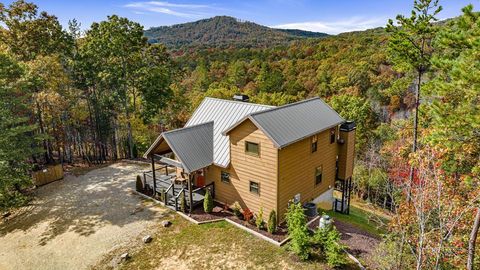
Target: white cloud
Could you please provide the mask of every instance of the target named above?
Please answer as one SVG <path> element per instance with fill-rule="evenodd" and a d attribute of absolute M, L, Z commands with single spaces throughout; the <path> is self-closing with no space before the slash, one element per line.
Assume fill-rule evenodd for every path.
<path fill-rule="evenodd" d="M 272 26 L 273 28 L 290 29 L 297 29 L 317 32 L 321 32 L 331 34 L 337 34 L 345 32 L 355 31 L 359 31 L 374 28 L 381 26 L 385 26 L 387 22 L 387 19 L 379 18 L 368 18 L 354 17 L 349 19 L 336 21 L 316 21 L 302 22 L 282 24 L 278 25 Z"/>
<path fill-rule="evenodd" d="M 207 5 L 189 4 L 179 4 L 161 1 L 148 1 L 144 2 L 134 2 L 124 5 L 124 7 L 132 9 L 135 13 L 139 14 L 139 12 L 145 12 L 160 13 L 179 17 L 192 18 L 199 18 L 208 15 L 205 11 L 211 7 Z"/>

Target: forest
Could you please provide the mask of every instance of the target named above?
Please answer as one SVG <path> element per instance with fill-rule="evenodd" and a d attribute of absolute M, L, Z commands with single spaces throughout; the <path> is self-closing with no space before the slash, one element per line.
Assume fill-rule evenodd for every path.
<path fill-rule="evenodd" d="M 461 16 L 443 23 L 438 23 L 437 16 L 442 12 L 440 2 L 432 0 L 414 0 L 412 13 L 407 16 L 400 15 L 385 23 L 387 27 L 318 38 L 304 38 L 272 46 L 178 46 L 172 49 L 160 43 L 149 43 L 140 24 L 115 15 L 91 25 L 84 32 L 76 20 L 72 19 L 67 28 L 62 27 L 56 16 L 39 10 L 35 4 L 20 0 L 8 6 L 0 5 L 0 210 L 21 206 L 30 199 L 23 190 L 31 184 L 31 172 L 48 164 L 59 163 L 67 164 L 84 163 L 92 165 L 125 158 L 139 158 L 161 131 L 181 127 L 205 96 L 229 99 L 236 93 L 249 94 L 251 102 L 274 105 L 281 105 L 319 95 L 345 118 L 357 122 L 356 155 L 354 178 L 354 193 L 356 197 L 390 211 L 394 217 L 383 240 L 378 263 L 382 269 L 453 269 L 461 265 L 471 269 L 480 267 L 478 232 L 480 220 L 480 14 L 471 6 L 466 6 Z"/>

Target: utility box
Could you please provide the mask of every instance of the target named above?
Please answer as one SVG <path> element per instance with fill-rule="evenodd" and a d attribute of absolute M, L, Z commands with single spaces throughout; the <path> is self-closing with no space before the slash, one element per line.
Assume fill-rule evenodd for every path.
<path fill-rule="evenodd" d="M 345 180 L 350 178 L 353 174 L 354 161 L 355 151 L 355 134 L 356 126 L 354 121 L 348 121 L 340 125 L 339 134 L 339 138 L 338 142 L 339 146 L 338 165 L 338 171 L 337 178 L 341 180 Z"/>

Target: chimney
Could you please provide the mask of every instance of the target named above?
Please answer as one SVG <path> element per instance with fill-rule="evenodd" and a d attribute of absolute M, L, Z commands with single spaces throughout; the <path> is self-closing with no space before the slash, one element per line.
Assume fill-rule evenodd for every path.
<path fill-rule="evenodd" d="M 351 121 L 347 121 L 340 125 L 339 132 L 339 138 L 338 142 L 339 146 L 338 159 L 338 179 L 345 180 L 352 177 L 353 173 L 355 150 L 355 131 L 356 127 L 355 122 Z"/>
<path fill-rule="evenodd" d="M 249 101 L 249 97 L 248 95 L 240 94 L 236 94 L 233 96 L 233 100 L 243 102 L 247 102 Z"/>

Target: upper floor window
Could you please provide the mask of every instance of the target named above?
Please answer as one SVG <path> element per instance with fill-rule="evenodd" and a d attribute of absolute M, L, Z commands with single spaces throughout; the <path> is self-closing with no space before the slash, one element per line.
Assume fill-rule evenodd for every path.
<path fill-rule="evenodd" d="M 313 135 L 315 136 L 312 136 L 311 143 L 311 153 L 313 153 L 317 151 L 317 135 Z"/>
<path fill-rule="evenodd" d="M 248 154 L 256 156 L 259 156 L 260 151 L 260 147 L 258 143 L 255 143 L 246 141 L 245 144 L 245 152 Z"/>
<path fill-rule="evenodd" d="M 251 193 L 259 194 L 259 183 L 257 182 L 250 181 L 250 185 L 249 189 Z"/>
<path fill-rule="evenodd" d="M 330 142 L 331 144 L 335 142 L 336 136 L 336 129 L 334 128 L 333 127 L 330 131 Z"/>
<path fill-rule="evenodd" d="M 320 166 L 315 169 L 315 185 L 317 185 L 321 183 L 322 181 L 323 166 Z"/>
<path fill-rule="evenodd" d="M 230 183 L 230 174 L 228 172 L 222 171 L 221 172 L 221 181 L 225 183 Z"/>

